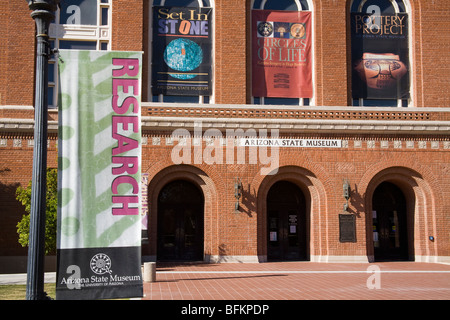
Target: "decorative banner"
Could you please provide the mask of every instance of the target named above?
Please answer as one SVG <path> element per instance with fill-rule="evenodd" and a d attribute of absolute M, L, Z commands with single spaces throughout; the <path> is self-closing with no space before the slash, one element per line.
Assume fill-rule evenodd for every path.
<path fill-rule="evenodd" d="M 143 293 L 141 266 L 141 218 L 140 214 L 141 180 L 141 69 L 142 53 L 129 52 L 60 50 L 59 69 L 60 74 L 59 133 L 58 147 L 59 151 L 58 186 L 59 195 L 58 208 L 58 257 L 56 299 L 104 299 L 130 297 L 141 297 Z"/>
<path fill-rule="evenodd" d="M 351 13 L 352 58 L 352 95 L 354 99 L 362 98 L 369 99 L 405 99 L 409 98 L 409 76 L 408 71 L 409 67 L 408 32 L 408 14 L 385 15 L 385 14 Z"/>
<path fill-rule="evenodd" d="M 148 203 L 148 188 L 149 180 L 148 173 L 142 173 L 141 176 L 141 219 L 142 223 L 141 228 L 143 230 L 147 230 L 148 228 L 148 210 L 149 212 Z"/>
<path fill-rule="evenodd" d="M 253 89 L 253 96 L 258 97 L 303 98 L 309 98 L 313 97 L 312 80 L 311 30 L 311 12 L 301 11 L 282 11 L 252 10 L 252 33 Z"/>
<path fill-rule="evenodd" d="M 152 72 L 152 84 L 153 94 L 194 96 L 205 95 L 211 95 L 212 91 L 211 76 L 212 24 L 212 8 L 164 7 L 155 6 L 153 10 L 153 31 Z"/>

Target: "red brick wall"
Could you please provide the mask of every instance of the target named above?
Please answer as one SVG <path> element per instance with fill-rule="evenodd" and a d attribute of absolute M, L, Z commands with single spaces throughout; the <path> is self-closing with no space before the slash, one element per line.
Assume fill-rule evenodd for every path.
<path fill-rule="evenodd" d="M 127 51 L 143 51 L 143 25 L 144 9 L 143 0 L 113 0 L 112 5 L 112 50 Z"/>
<path fill-rule="evenodd" d="M 32 174 L 33 144 L 28 142 L 33 140 L 32 133 L 2 133 L 0 135 L 0 139 L 6 140 L 6 146 L 2 144 L 0 148 L 0 219 L 3 230 L 0 234 L 0 256 L 18 256 L 27 254 L 27 248 L 22 248 L 18 241 L 17 228 L 17 224 L 26 212 L 22 205 L 16 198 L 16 190 L 18 186 L 26 187 L 30 181 Z M 57 168 L 57 162 L 56 135 L 52 134 L 49 137 L 49 142 L 47 162 L 49 168 Z"/>
<path fill-rule="evenodd" d="M 248 21 L 247 17 L 248 13 L 248 8 L 247 1 L 235 0 L 220 0 L 216 2 L 215 13 L 215 61 L 214 59 L 215 67 L 215 89 L 216 103 L 221 104 L 244 104 L 248 102 L 247 92 L 246 87 L 249 83 L 246 77 L 248 68 L 247 59 L 247 51 Z"/>
<path fill-rule="evenodd" d="M 309 149 L 280 148 L 280 170 L 276 176 L 263 176 L 258 173 L 262 165 L 240 164 L 226 164 L 225 157 L 223 164 L 197 164 L 174 166 L 170 155 L 175 145 L 166 145 L 165 139 L 170 136 L 170 132 L 144 133 L 149 143 L 143 147 L 143 172 L 149 174 L 149 233 L 150 245 L 144 247 L 145 254 L 156 255 L 156 203 L 158 192 L 170 179 L 189 179 L 195 172 L 205 182 L 196 182 L 205 194 L 205 254 L 220 255 L 265 255 L 267 239 L 266 228 L 267 219 L 265 196 L 269 188 L 275 181 L 288 180 L 298 184 L 303 191 L 309 204 L 309 254 L 317 256 L 360 256 L 373 255 L 371 203 L 371 198 L 376 186 L 383 181 L 391 181 L 401 189 L 408 201 L 409 232 L 409 247 L 411 256 L 446 255 L 450 254 L 450 247 L 446 238 L 448 225 L 446 209 L 450 207 L 449 196 L 450 167 L 447 162 L 448 152 L 441 136 L 428 137 L 426 151 L 419 147 L 420 137 L 365 135 L 356 136 L 298 135 L 282 135 L 290 138 L 307 137 L 333 138 L 348 140 L 348 147 L 336 149 L 313 148 Z M 356 216 L 357 226 L 357 243 L 339 243 L 338 215 L 343 212 L 344 199 L 342 195 L 342 186 L 344 178 L 350 181 L 351 193 L 349 212 Z M 244 187 L 239 213 L 235 213 L 234 182 L 236 177 L 240 178 Z M 153 136 L 160 139 L 160 145 L 152 145 Z M 415 148 L 406 147 L 406 141 L 414 141 Z M 381 140 L 388 141 L 388 149 L 381 146 Z M 430 234 L 441 241 L 428 241 Z M 438 142 L 438 148 L 431 147 L 431 141 Z M 394 145 L 394 141 L 401 141 L 401 146 Z M 369 141 L 374 141 L 374 147 L 369 147 Z"/>
<path fill-rule="evenodd" d="M 18 3 L 15 1 L 10 0 L 8 1 L 2 1 L 0 5 L 0 25 L 2 32 L 0 37 L 1 41 L 0 50 L 0 105 L 32 105 L 34 98 L 34 77 L 35 27 L 35 22 L 30 16 L 30 11 L 25 1 Z"/>
<path fill-rule="evenodd" d="M 413 72 L 415 92 L 417 102 L 417 106 L 430 107 L 450 107 L 450 98 L 447 92 L 448 86 L 447 73 L 449 72 L 448 61 L 449 57 L 447 53 L 450 51 L 450 37 L 448 33 L 444 31 L 447 23 L 445 17 L 450 8 L 450 1 L 421 1 L 415 0 L 410 2 L 413 10 L 411 22 L 413 27 L 413 35 L 412 44 L 414 57 L 413 60 L 414 67 Z"/>
<path fill-rule="evenodd" d="M 351 93 L 347 84 L 350 83 L 351 75 L 348 71 L 347 63 L 350 63 L 349 56 L 349 30 L 347 30 L 348 11 L 346 8 L 346 1 L 329 1 L 313 1 L 314 13 L 314 46 L 315 54 L 314 58 L 315 64 L 315 88 L 316 105 L 321 105 L 326 106 L 337 105 L 342 106 L 347 105 L 351 105 Z"/>
<path fill-rule="evenodd" d="M 449 97 L 447 93 L 448 55 L 442 54 L 449 50 L 449 37 L 446 27 L 446 14 L 450 9 L 450 1 L 427 1 L 411 0 L 411 11 L 412 85 L 413 105 L 419 107 L 449 107 Z M 242 104 L 249 103 L 251 94 L 250 59 L 250 34 L 248 30 L 250 23 L 250 1 L 231 0 L 217 0 L 215 10 L 215 61 L 214 78 L 216 103 L 225 104 Z M 350 59 L 347 1 L 326 0 L 328 1 L 313 1 L 314 14 L 315 88 L 316 105 L 333 106 L 349 105 L 351 101 L 349 69 Z M 0 46 L 0 105 L 32 105 L 34 81 L 34 22 L 30 16 L 30 11 L 25 3 L 18 6 L 14 1 L 4 1 L 0 4 L 1 12 L 2 41 L 5 45 Z M 148 2 L 141 0 L 115 0 L 112 5 L 112 50 L 144 50 L 144 60 L 147 60 L 148 43 Z M 145 93 L 148 86 L 145 63 L 143 88 Z"/>

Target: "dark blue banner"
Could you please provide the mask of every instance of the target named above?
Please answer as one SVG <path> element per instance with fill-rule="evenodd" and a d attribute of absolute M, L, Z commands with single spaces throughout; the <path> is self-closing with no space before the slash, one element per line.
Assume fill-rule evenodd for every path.
<path fill-rule="evenodd" d="M 153 14 L 152 86 L 153 94 L 194 96 L 205 95 L 211 95 L 211 66 L 212 38 L 212 8 L 205 8 L 153 7 Z"/>
<path fill-rule="evenodd" d="M 352 95 L 354 99 L 362 98 L 369 99 L 405 99 L 409 98 L 409 57 L 408 34 L 408 14 L 402 14 L 389 15 L 385 14 L 352 13 L 351 18 L 352 64 Z"/>

